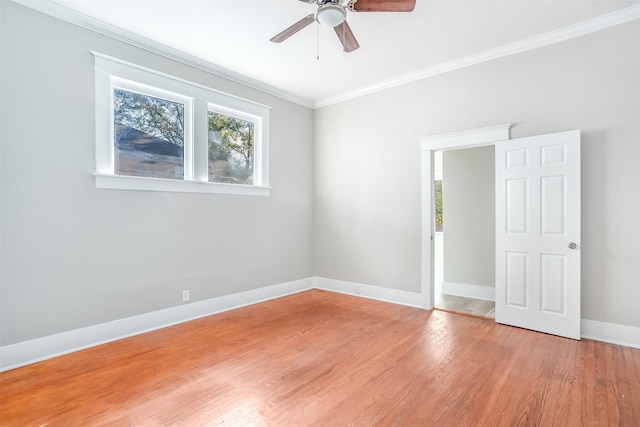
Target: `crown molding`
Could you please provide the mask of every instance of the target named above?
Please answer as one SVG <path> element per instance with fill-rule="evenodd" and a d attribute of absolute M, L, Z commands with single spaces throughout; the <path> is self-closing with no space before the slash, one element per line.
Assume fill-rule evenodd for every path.
<path fill-rule="evenodd" d="M 90 17 L 48 0 L 9 0 L 16 3 L 120 41 L 239 84 L 280 98 L 308 108 L 317 109 L 409 83 L 493 60 L 572 39 L 631 21 L 640 18 L 640 4 L 635 5 L 598 17 L 489 50 L 395 77 L 334 96 L 313 100 L 302 97 L 235 72 L 175 49 Z"/>
<path fill-rule="evenodd" d="M 49 0 L 10 0 L 13 2 L 89 30 L 180 63 L 262 92 L 309 108 L 313 108 L 313 102 L 307 99 L 225 68 L 170 47 L 96 19 Z"/>
<path fill-rule="evenodd" d="M 363 96 L 430 77 L 508 56 L 550 45 L 575 38 L 628 22 L 640 18 L 640 4 L 638 4 L 595 18 L 515 42 L 482 52 L 402 75 L 338 95 L 317 100 L 313 103 L 312 108 L 317 109 Z"/>
<path fill-rule="evenodd" d="M 447 150 L 455 148 L 468 148 L 487 145 L 498 141 L 502 141 L 510 139 L 510 133 L 511 123 L 498 125 L 436 135 L 424 137 L 420 139 L 421 151 L 430 151 Z"/>

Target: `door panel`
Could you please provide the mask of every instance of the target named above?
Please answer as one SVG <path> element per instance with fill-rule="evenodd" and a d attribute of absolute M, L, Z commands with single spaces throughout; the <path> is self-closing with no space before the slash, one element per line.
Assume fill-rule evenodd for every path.
<path fill-rule="evenodd" d="M 507 186 L 506 203 L 505 205 L 507 218 L 506 230 L 509 235 L 519 234 L 526 235 L 528 232 L 528 179 L 510 179 L 506 181 Z"/>
<path fill-rule="evenodd" d="M 519 252 L 506 252 L 506 268 L 507 272 L 506 277 L 506 304 L 512 307 L 527 308 L 527 296 L 528 292 L 527 287 L 527 254 Z"/>
<path fill-rule="evenodd" d="M 564 225 L 566 220 L 564 213 L 564 208 L 565 192 L 564 190 L 565 176 L 558 176 L 556 177 L 543 177 L 541 181 L 541 235 L 548 235 L 554 234 L 565 235 L 565 229 Z"/>
<path fill-rule="evenodd" d="M 554 134 L 504 141 L 496 144 L 496 321 L 507 324 L 578 339 L 580 334 L 580 134 L 578 130 Z M 575 242 L 575 249 L 570 248 L 570 242 Z"/>
<path fill-rule="evenodd" d="M 566 294 L 565 283 L 565 261 L 566 257 L 558 255 L 548 254 L 541 254 L 541 283 L 542 301 L 541 310 L 549 313 L 564 314 L 565 310 L 564 298 Z"/>

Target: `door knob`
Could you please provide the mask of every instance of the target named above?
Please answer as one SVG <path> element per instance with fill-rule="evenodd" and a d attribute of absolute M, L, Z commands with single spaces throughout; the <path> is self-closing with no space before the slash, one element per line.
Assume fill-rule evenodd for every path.
<path fill-rule="evenodd" d="M 577 244 L 573 242 L 571 242 L 568 244 L 568 248 L 571 249 L 575 249 L 577 248 Z"/>

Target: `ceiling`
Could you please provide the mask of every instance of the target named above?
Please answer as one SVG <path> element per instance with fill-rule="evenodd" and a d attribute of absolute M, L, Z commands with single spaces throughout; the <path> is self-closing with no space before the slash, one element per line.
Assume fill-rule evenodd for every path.
<path fill-rule="evenodd" d="M 637 12 L 640 1 L 591 0 L 507 0 L 495 1 L 473 0 L 417 0 L 414 11 L 409 13 L 350 12 L 347 20 L 360 45 L 359 50 L 345 54 L 333 29 L 312 24 L 280 44 L 269 42 L 271 37 L 315 10 L 315 5 L 296 0 L 37 0 L 55 3 L 90 17 L 223 68 L 292 95 L 311 106 L 317 106 L 337 98 L 408 74 L 435 67 L 624 9 Z"/>

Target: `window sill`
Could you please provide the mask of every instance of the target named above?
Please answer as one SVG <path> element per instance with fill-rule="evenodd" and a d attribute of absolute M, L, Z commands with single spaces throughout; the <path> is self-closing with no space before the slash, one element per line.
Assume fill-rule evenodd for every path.
<path fill-rule="evenodd" d="M 127 176 L 98 173 L 94 173 L 96 181 L 96 188 L 105 189 L 149 191 L 179 192 L 194 193 L 224 194 L 233 195 L 269 196 L 271 187 L 251 185 L 233 184 L 203 182 L 143 177 Z"/>

